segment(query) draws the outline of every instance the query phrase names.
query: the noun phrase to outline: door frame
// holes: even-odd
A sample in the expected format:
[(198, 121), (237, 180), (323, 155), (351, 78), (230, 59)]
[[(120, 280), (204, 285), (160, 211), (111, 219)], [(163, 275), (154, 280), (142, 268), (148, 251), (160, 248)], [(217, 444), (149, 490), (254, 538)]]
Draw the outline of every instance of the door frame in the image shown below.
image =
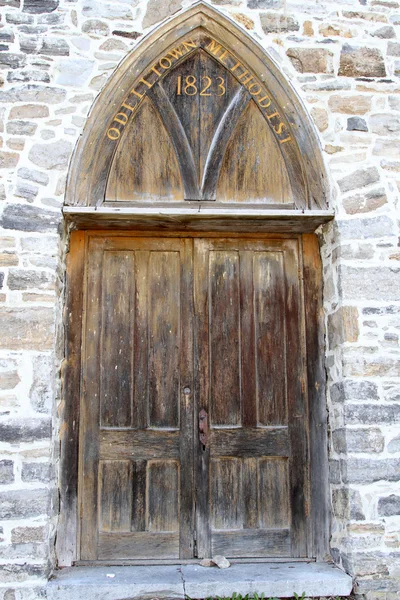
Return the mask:
[(318, 241), (315, 234), (278, 234), (215, 232), (161, 231), (153, 228), (143, 231), (81, 230), (71, 232), (66, 264), (65, 307), (64, 313), (65, 341), (65, 358), (61, 366), (62, 400), (59, 409), (60, 431), (60, 467), (59, 488), (60, 510), (56, 542), (57, 566), (71, 566), (80, 560), (80, 512), (78, 484), (80, 434), (79, 429), (81, 394), (81, 360), (82, 328), (84, 308), (84, 292), (86, 285), (85, 265), (89, 237), (95, 236), (172, 237), (236, 237), (254, 239), (289, 238), (297, 240), (299, 251), (300, 279), (304, 329), (303, 359), (305, 364), (303, 385), (308, 403), (310, 495), (311, 506), (307, 506), (306, 512), (310, 515), (308, 526), (308, 538), (310, 542), (310, 555), (316, 560), (326, 560), (329, 555), (330, 522), (327, 436), (326, 377), (324, 365), (324, 323), (322, 306), (322, 269)]

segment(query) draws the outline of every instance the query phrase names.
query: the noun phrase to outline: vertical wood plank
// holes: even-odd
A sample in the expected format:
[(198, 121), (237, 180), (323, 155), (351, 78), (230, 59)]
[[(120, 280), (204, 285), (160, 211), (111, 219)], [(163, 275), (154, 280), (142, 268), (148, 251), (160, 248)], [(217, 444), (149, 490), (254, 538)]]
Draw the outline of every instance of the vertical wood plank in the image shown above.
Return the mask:
[(82, 560), (96, 560), (97, 556), (98, 522), (97, 524), (98, 482), (98, 435), (100, 420), (100, 405), (99, 401), (100, 387), (99, 383), (100, 361), (100, 345), (102, 262), (105, 241), (100, 238), (89, 238), (88, 259), (86, 282), (84, 341), (83, 388), (85, 396), (85, 401), (81, 403), (80, 439), (80, 463), (79, 467), (81, 515), (81, 551), (80, 555)]
[(101, 425), (108, 427), (130, 427), (132, 423), (132, 388), (133, 348), (132, 339), (134, 295), (134, 252), (106, 251), (103, 256), (101, 323), (100, 395), (101, 409)]
[(59, 410), (59, 417), (62, 424), (60, 431), (60, 512), (58, 533), (56, 543), (57, 558), (59, 566), (70, 566), (78, 557), (77, 553), (78, 505), (78, 448), (80, 401), (81, 349), (84, 276), (85, 236), (84, 232), (78, 231), (72, 231), (70, 239), (70, 244), (66, 267), (65, 328), (65, 359), (62, 364), (61, 376), (62, 382), (62, 400)]
[(210, 254), (209, 270), (210, 302), (210, 361), (212, 398), (211, 413), (211, 421), (213, 426), (224, 425), (239, 425), (241, 421), (240, 352), (240, 310), (239, 287), (239, 256), (237, 251), (220, 251), (212, 250)]
[(241, 467), (241, 460), (236, 458), (211, 459), (211, 517), (212, 529), (216, 530), (229, 529), (239, 529), (243, 527), (242, 478)]
[(134, 380), (133, 403), (133, 427), (140, 429), (145, 429), (148, 425), (149, 388), (148, 383), (149, 353), (148, 348), (149, 343), (148, 286), (148, 268), (150, 252), (137, 250), (135, 253), (135, 287), (136, 291), (134, 319), (134, 335), (133, 339), (134, 347)]
[(254, 298), (253, 269), (253, 253), (248, 251), (240, 251), (240, 310), (241, 332), (241, 386), (242, 408), (242, 421), (243, 427), (256, 427), (258, 422), (257, 410), (256, 367), (255, 345)]
[(290, 497), (292, 521), (291, 534), (292, 557), (306, 557), (308, 553), (308, 535), (307, 516), (309, 512), (309, 496), (308, 416), (305, 392), (307, 375), (305, 371), (304, 356), (305, 348), (302, 324), (303, 320), (303, 312), (300, 293), (299, 278), (299, 263), (298, 240), (294, 240), (291, 248), (285, 252), (285, 276), (286, 292), (285, 296), (286, 332), (287, 395), (288, 401), (289, 432), (291, 449), (290, 466)]
[(284, 296), (284, 281), (283, 258), (281, 252), (255, 252), (253, 258), (255, 302), (256, 370), (258, 410), (259, 424), (267, 426), (276, 424), (281, 425), (287, 423), (286, 391), (285, 323)]
[(147, 465), (147, 461), (143, 460), (137, 460), (132, 463), (133, 472), (132, 481), (132, 525), (131, 527), (132, 531), (145, 531), (146, 525), (146, 485)]
[(194, 348), (195, 370), (195, 408), (194, 425), (195, 437), (196, 507), (197, 557), (202, 558), (211, 556), (211, 537), (209, 507), (209, 488), (210, 484), (209, 471), (209, 464), (210, 452), (209, 447), (203, 448), (199, 438), (199, 425), (198, 421), (200, 410), (204, 410), (209, 414), (210, 408), (209, 329), (209, 295), (208, 276), (209, 252), (207, 240), (197, 239), (194, 242), (194, 294), (195, 316), (195, 337)]
[(259, 459), (259, 470), (260, 526), (264, 528), (290, 528), (290, 503), (288, 467), (288, 461), (285, 459), (278, 459), (267, 458), (263, 459)]
[(132, 465), (131, 461), (105, 461), (103, 460), (99, 462), (99, 530), (105, 532), (129, 532), (131, 528), (132, 502)]
[(147, 466), (147, 487), (146, 494), (147, 516), (147, 530), (156, 532), (178, 531), (179, 525), (179, 463), (176, 461), (164, 460), (166, 461), (148, 461)]
[(162, 427), (179, 428), (179, 369), (180, 341), (179, 337), (180, 329), (180, 257), (178, 252), (170, 252), (154, 251), (150, 253), (149, 270), (149, 284), (150, 304), (149, 325), (150, 329), (149, 348), (149, 424), (154, 427)]
[(259, 526), (258, 504), (259, 504), (258, 496), (259, 490), (259, 481), (257, 465), (257, 458), (244, 458), (242, 462), (242, 476), (244, 521), (243, 526), (244, 528), (255, 529)]
[(322, 268), (317, 237), (313, 234), (304, 234), (302, 238), (303, 258), (305, 322), (306, 332), (307, 367), (310, 437), (311, 502), (311, 511), (313, 527), (313, 554), (317, 560), (325, 560), (330, 554), (329, 547), (330, 531), (329, 527), (330, 517), (328, 462), (327, 421), (327, 410), (325, 396), (326, 377), (324, 366), (324, 331), (322, 285)]

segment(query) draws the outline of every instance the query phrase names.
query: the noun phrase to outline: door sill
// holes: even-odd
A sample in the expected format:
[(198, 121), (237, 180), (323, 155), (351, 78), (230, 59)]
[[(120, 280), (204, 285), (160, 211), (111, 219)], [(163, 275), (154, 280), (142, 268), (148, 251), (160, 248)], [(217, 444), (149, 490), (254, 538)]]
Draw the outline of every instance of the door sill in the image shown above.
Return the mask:
[(304, 592), (307, 597), (349, 596), (352, 589), (352, 578), (331, 563), (308, 562), (286, 562), (282, 563), (253, 561), (245, 563), (234, 561), (230, 568), (223, 570), (216, 567), (206, 568), (196, 564), (137, 566), (83, 566), (67, 568), (56, 571), (46, 590), (48, 600), (97, 600), (102, 597), (111, 600), (128, 600), (148, 598), (157, 598), (158, 600), (191, 598), (196, 599), (220, 596), (231, 597), (234, 593), (251, 596), (255, 593), (264, 594), (266, 598), (274, 596), (280, 598), (293, 597), (295, 592), (300, 595)]

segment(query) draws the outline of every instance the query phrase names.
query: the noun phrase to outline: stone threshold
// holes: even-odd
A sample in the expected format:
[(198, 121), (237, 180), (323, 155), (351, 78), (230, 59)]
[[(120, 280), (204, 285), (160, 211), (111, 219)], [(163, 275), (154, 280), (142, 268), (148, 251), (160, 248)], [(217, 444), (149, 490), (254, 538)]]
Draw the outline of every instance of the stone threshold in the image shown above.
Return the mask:
[(134, 600), (145, 599), (163, 600), (170, 599), (183, 599), (187, 596), (194, 599), (200, 599), (217, 596), (230, 596), (234, 593), (251, 595), (255, 592), (268, 598), (274, 596), (279, 598), (292, 597), (295, 591), (300, 596), (304, 591), (307, 597), (348, 596), (352, 590), (352, 578), (332, 564), (295, 562), (281, 563), (256, 563), (233, 563), (230, 568), (223, 570), (216, 567), (206, 568), (196, 564), (179, 565), (128, 566), (108, 567), (98, 566), (92, 567), (82, 566), (62, 569), (54, 573), (54, 577), (48, 584), (46, 590), (48, 600)]

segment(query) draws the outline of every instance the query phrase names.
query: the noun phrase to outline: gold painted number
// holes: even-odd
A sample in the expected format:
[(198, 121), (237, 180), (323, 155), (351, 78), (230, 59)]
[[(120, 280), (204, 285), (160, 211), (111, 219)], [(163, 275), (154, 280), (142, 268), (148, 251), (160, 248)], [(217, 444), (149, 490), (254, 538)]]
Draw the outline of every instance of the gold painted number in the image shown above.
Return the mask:
[[(194, 75), (189, 75), (184, 77), (178, 75), (177, 82), (177, 88), (176, 92), (178, 96), (185, 95), (190, 96), (194, 96), (198, 94), (201, 96), (222, 96), (226, 94), (225, 81), (223, 77), (216, 77), (214, 81), (210, 76), (202, 76), (201, 81), (202, 87), (200, 91), (197, 85), (197, 79)], [(216, 92), (213, 88), (213, 83), (215, 83), (217, 87)]]

